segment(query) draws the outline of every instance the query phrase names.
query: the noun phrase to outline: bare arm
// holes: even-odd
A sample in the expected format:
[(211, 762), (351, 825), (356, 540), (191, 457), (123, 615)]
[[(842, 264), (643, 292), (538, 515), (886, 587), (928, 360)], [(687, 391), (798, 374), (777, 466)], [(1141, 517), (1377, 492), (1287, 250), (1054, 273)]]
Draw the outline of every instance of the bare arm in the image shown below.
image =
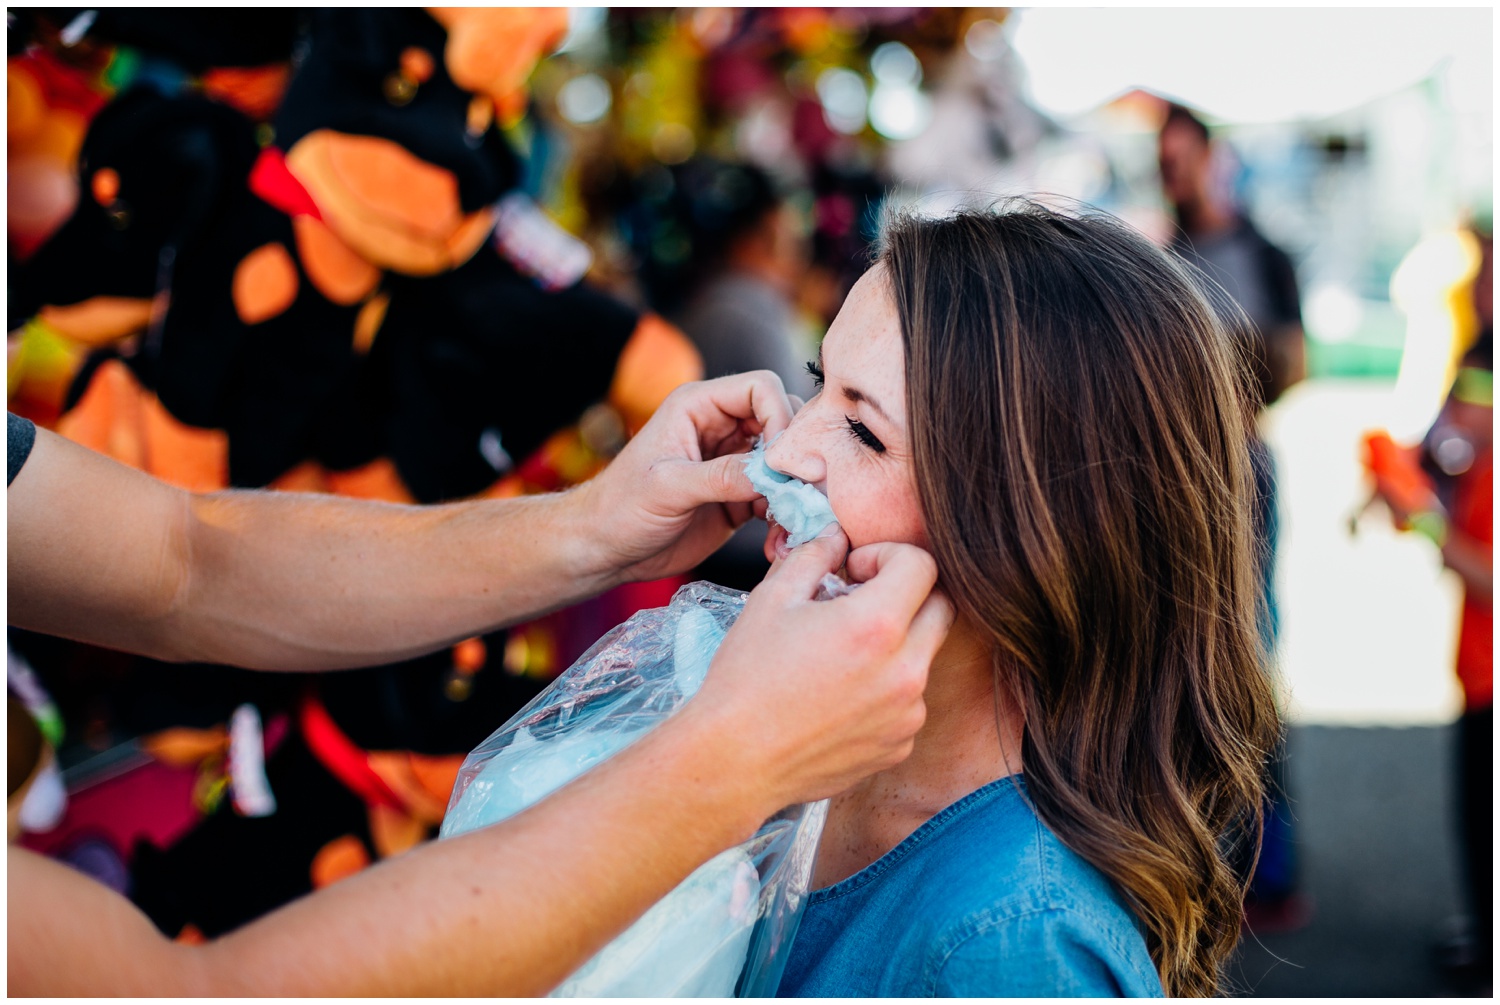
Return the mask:
[(1444, 564), (1458, 574), (1465, 586), (1469, 599), (1477, 603), (1486, 604), (1491, 603), (1493, 567), (1492, 544), (1472, 537), (1450, 523), (1449, 532), (1441, 550)]
[(749, 515), (753, 492), (734, 457), (756, 433), (784, 428), (791, 410), (774, 375), (757, 374), (689, 386), (674, 394), (608, 470), (592, 483), (569, 492), (521, 499), (413, 507), (301, 494), (261, 492), (185, 493), (40, 429), (32, 454), (8, 491), (9, 624), (168, 660), (212, 662), (267, 669), (313, 670), (392, 662), (574, 602), (626, 579), (666, 575), (695, 565)]
[(569, 495), (424, 508), (297, 494), (262, 492), (187, 493), (39, 429), (36, 446), (8, 492), (10, 624), (166, 659), (239, 664), (256, 668), (315, 669), (393, 661), (569, 602), (609, 586), (607, 572), (581, 559), (572, 510), (578, 501)]
[[(1470, 598), (1479, 603), (1490, 603), (1492, 596), (1493, 555), (1491, 543), (1480, 540), (1466, 533), (1445, 515), (1446, 534), (1440, 547), (1443, 563), (1460, 577)], [(1413, 515), (1404, 503), (1409, 494), (1394, 488), (1386, 479), (1376, 476), (1376, 493), (1389, 508), (1393, 524), (1400, 529), (1408, 529)]]
[(951, 610), (930, 591), (937, 572), (929, 556), (907, 546), (883, 545), (850, 566), (872, 576), (856, 594), (824, 603), (811, 602), (819, 577), (843, 562), (846, 543), (840, 534), (808, 544), (775, 566), (720, 649), (701, 692), (661, 729), (527, 811), (495, 826), (417, 848), (303, 899), (205, 947), (171, 944), (125, 899), (63, 866), (13, 848), (9, 857), (9, 988), (12, 994), (536, 995), (549, 990), (708, 857), (748, 836), (764, 818), (786, 804), (831, 794), (905, 756), (924, 716), (921, 694), (928, 666), (951, 622)]
[(751, 802), (730, 775), (703, 771), (709, 763), (727, 766), (722, 738), (696, 736), (660, 732), (543, 803), (500, 825), (423, 846), (304, 898), (204, 947), (168, 942), (138, 909), (106, 887), (56, 862), (12, 848), (9, 863), (9, 992), (24, 995), (355, 995), (544, 994), (705, 859), (749, 835), (757, 825)]

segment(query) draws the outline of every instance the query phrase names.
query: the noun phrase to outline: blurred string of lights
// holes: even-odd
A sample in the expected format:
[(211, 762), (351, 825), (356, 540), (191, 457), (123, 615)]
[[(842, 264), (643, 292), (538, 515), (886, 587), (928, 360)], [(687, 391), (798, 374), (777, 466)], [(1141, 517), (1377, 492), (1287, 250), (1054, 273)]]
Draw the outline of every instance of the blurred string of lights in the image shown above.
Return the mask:
[[(638, 170), (648, 164), (679, 165), (698, 153), (757, 161), (772, 171), (792, 172), (787, 139), (769, 133), (805, 130), (803, 105), (813, 101), (839, 157), (869, 160), (883, 144), (920, 137), (932, 120), (932, 101), (924, 86), (931, 67), (923, 65), (960, 44), (982, 59), (998, 46), (1006, 8), (961, 9), (895, 8), (882, 10), (712, 8), (628, 11), (602, 8), (574, 8), (571, 32), (555, 57), (540, 68), (535, 83), (542, 112), (561, 124), (575, 147), (597, 148), (604, 133), (609, 154), (626, 170)], [(566, 224), (579, 218), (565, 185), (548, 200)], [(770, 92), (779, 92), (780, 102), (765, 100)]]
[[(606, 8), (574, 8), (572, 31), (557, 53), (571, 61), (573, 73), (555, 88), (555, 107), (560, 119), (580, 128), (600, 124), (619, 100), (622, 125), (633, 154), (651, 153), (666, 163), (679, 163), (692, 153), (683, 130), (697, 138), (697, 71), (706, 57), (747, 34), (758, 34), (756, 50), (771, 61), (786, 61), (785, 78), (792, 93), (816, 92), (829, 127), (844, 135), (860, 135), (868, 126), (880, 139), (897, 140), (919, 137), (930, 121), (931, 101), (921, 89), (925, 68), (912, 48), (900, 40), (871, 42), (871, 25), (864, 22), (869, 12), (834, 10), (705, 8), (629, 18), (638, 37), (625, 43), (627, 62), (617, 71), (602, 63), (612, 47), (595, 44), (611, 27)], [(979, 59), (989, 58), (999, 45), (1003, 8), (973, 19), (967, 26), (964, 45)], [(916, 9), (897, 9), (899, 19), (920, 19), (925, 13)], [(888, 18), (876, 23), (888, 29), (901, 22)], [(758, 22), (747, 33), (745, 21)]]
[[(662, 9), (574, 8), (570, 33), (553, 58), (543, 61), (533, 78), (533, 117), (548, 124), (552, 165), (533, 194), (557, 221), (596, 248), (596, 279), (623, 283), (640, 264), (640, 233), (620, 207), (633, 199), (666, 203), (677, 168), (702, 158), (754, 164), (772, 175), (790, 195), (828, 260), (856, 258), (859, 243), (872, 237), (884, 186), (872, 183), (888, 147), (921, 138), (934, 121), (931, 89), (955, 54), (984, 61), (1007, 49), (1001, 30), (1007, 8), (722, 8)], [(693, 246), (667, 227), (647, 241), (650, 256), (667, 261), (693, 255)]]

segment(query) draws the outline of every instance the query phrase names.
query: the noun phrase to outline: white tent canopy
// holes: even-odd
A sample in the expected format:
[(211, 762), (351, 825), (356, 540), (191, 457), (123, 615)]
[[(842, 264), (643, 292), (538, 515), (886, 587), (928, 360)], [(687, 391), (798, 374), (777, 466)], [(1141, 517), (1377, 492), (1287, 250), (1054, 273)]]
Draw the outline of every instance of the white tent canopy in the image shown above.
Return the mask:
[(1222, 121), (1237, 123), (1281, 122), (1334, 115), (1421, 80), (1436, 71), (1444, 73), (1456, 111), (1489, 119), (1492, 114), (1492, 12), (1487, 8), (1442, 9), (1350, 8), (1298, 9), (1225, 9), (1031, 8), (1015, 13), (1012, 40), (1028, 74), (1032, 100), (1045, 112), (1064, 118), (1087, 111), (1137, 86), (1185, 102)]

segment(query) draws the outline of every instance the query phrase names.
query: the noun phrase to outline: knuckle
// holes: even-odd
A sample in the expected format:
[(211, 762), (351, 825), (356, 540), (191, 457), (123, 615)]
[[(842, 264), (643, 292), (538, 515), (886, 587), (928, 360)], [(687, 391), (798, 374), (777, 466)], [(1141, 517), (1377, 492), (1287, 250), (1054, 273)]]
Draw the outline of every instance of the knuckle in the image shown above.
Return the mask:
[(925, 680), (922, 676), (915, 674), (907, 674), (899, 682), (897, 688), (897, 702), (908, 710), (908, 714), (925, 717), (925, 705), (923, 699), (925, 691)]
[(833, 557), (839, 552), (840, 544), (836, 536), (814, 538), (806, 542), (792, 551), (792, 557), (800, 555), (805, 555), (804, 562), (817, 562), (828, 565)]
[(885, 759), (886, 766), (893, 766), (900, 763), (908, 758), (914, 749), (914, 740), (906, 739), (894, 745)]
[(910, 718), (909, 724), (912, 730), (913, 735), (917, 732), (925, 725), (927, 718), (927, 710), (924, 702), (917, 700), (909, 714)]
[(767, 369), (761, 369), (747, 372), (747, 376), (754, 382), (778, 390), (782, 390), (783, 386), (780, 376), (774, 371)]
[(734, 456), (720, 459), (713, 463), (710, 472), (713, 487), (722, 493), (727, 493), (738, 487), (736, 465), (739, 461)]
[(912, 743), (925, 722), (925, 715), (918, 713), (908, 713), (898, 720), (898, 733), (899, 743), (903, 745)]
[(689, 382), (678, 385), (663, 400), (662, 409), (681, 409), (686, 401), (696, 396), (703, 388), (705, 382)]
[(876, 612), (875, 614), (867, 616), (861, 632), (862, 639), (870, 649), (881, 653), (888, 652), (900, 645), (902, 632), (893, 619), (883, 612)]
[(912, 545), (902, 545), (899, 554), (903, 556), (906, 562), (910, 564), (913, 575), (934, 582), (938, 573), (936, 562), (932, 555), (923, 549)]

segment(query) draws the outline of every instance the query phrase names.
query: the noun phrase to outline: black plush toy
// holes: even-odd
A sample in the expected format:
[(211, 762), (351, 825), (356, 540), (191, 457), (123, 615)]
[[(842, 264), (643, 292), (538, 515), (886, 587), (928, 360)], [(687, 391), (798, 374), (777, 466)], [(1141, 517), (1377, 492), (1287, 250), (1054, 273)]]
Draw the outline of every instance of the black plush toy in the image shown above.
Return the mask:
[[(43, 315), (67, 334), (72, 320), (101, 305), (116, 308), (122, 321), (115, 329), (94, 327), (92, 341), (130, 336), (145, 318), (136, 349), (125, 357), (136, 378), (182, 424), (228, 433), (227, 484), (263, 487), (317, 451), (317, 431), (322, 413), (353, 375), (357, 358), (352, 348), (357, 305), (338, 304), (325, 297), (299, 266), (291, 218), (250, 190), (248, 180), (259, 155), (252, 123), (234, 109), (200, 97), (167, 97), (148, 87), (127, 92), (99, 113), (86, 136), (79, 166), (84, 195), (69, 221), (19, 270), (12, 293), (11, 310), (24, 316), (49, 307)], [(81, 401), (96, 370), (90, 367), (75, 389), (71, 402)]]
[[(608, 401), (620, 434), (638, 427), (674, 386), (699, 374), (697, 354), (680, 332), (583, 284), (587, 255), (511, 192), (520, 168), (497, 123), (514, 114), (527, 71), (565, 22), (559, 11), (507, 10), (337, 10), (311, 15), (297, 68), (269, 135), (246, 115), (205, 97), (141, 87), (123, 95), (95, 118), (80, 165), (83, 197), (73, 218), (13, 277), (11, 319), (37, 312), (64, 332), (73, 321), (107, 347), (80, 376), (60, 431), (180, 484), (297, 487), (417, 502), (548, 488), (587, 476), (599, 459), (562, 471), (547, 452), (593, 403)], [(151, 699), (175, 694), (185, 675), (201, 682), (223, 671), (138, 662), (132, 673), (131, 724), (144, 729), (222, 723), (239, 701), (255, 700), (265, 717), (288, 716), (292, 731), (267, 758), (266, 772), (279, 809), (269, 818), (245, 818), (221, 808), (173, 848), (142, 853), (134, 895), (169, 935), (189, 925), (212, 936), (338, 874), (327, 862), (389, 854), (424, 836), (437, 819), (457, 760), (537, 691), (543, 680), (501, 670), (510, 636), (495, 634), (392, 667), (275, 681), (277, 687), (247, 689), (231, 674), (224, 687), (199, 690), (194, 708)], [(510, 670), (561, 668), (518, 655)], [(232, 884), (214, 875), (242, 869)]]

